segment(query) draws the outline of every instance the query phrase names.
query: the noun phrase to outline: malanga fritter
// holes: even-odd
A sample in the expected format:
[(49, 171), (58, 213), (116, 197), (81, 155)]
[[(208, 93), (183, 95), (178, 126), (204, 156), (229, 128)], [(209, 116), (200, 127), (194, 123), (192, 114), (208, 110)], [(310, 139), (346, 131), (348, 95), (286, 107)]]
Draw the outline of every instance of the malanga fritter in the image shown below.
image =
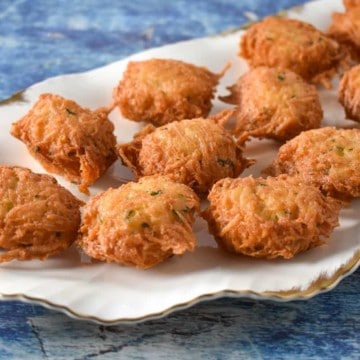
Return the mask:
[(232, 93), (228, 96), (220, 98), (224, 101), (237, 105), (235, 134), (240, 134), (246, 131), (251, 136), (258, 137), (273, 138), (280, 141), (285, 141), (297, 135), (302, 131), (319, 127), (323, 114), (318, 94), (315, 86), (307, 83), (298, 75), (290, 70), (260, 66), (251, 70), (240, 78), (236, 84), (229, 88)]
[(204, 67), (199, 67), (182, 61), (170, 59), (151, 59), (146, 61), (130, 62), (129, 63), (122, 79), (114, 90), (114, 103), (118, 105), (119, 109), (123, 116), (131, 120), (148, 122), (157, 126), (166, 124), (173, 121), (207, 116), (211, 110), (214, 93), (219, 80), (225, 70), (218, 74), (214, 74)]
[[(207, 193), (213, 184), (218, 180), (224, 177), (236, 177), (247, 167), (253, 163), (242, 156), (242, 147), (243, 143), (235, 141), (231, 133), (222, 126), (211, 119), (198, 118), (169, 123), (158, 128), (149, 125), (136, 134), (132, 142), (124, 144), (118, 146), (119, 155), (123, 163), (131, 169), (137, 178), (147, 175), (161, 174), (169, 176), (174, 180), (186, 184), (192, 188), (201, 196)], [(225, 118), (233, 112), (224, 113)], [(222, 112), (217, 118), (221, 122)]]
[(282, 175), (276, 178), (254, 178), (250, 177), (233, 179), (223, 179), (216, 183), (209, 194), (210, 205), (203, 214), (209, 225), (209, 230), (214, 236), (220, 247), (229, 251), (250, 256), (270, 259), (279, 257), (290, 259), (296, 254), (310, 249), (323, 243), (322, 237), (329, 237), (334, 228), (338, 225), (338, 216), (340, 208), (339, 202), (322, 194), (317, 187), (305, 184), (299, 178)]
[(59, 185), (55, 179), (48, 175), (34, 173), (27, 168), (8, 166), (0, 166), (0, 246), (4, 251), (0, 253), (0, 262), (15, 260), (44, 259), (66, 249), (76, 240), (80, 221), (80, 207), (83, 203), (77, 199), (67, 190)]
[(345, 13), (341, 13), (335, 12), (332, 15), (332, 22), (330, 27), (328, 30), (328, 35), (335, 39), (347, 49), (352, 59), (358, 62), (360, 58), (360, 4), (359, 1), (357, 6), (349, 6)]
[(42, 94), (34, 105), (26, 115), (12, 125), (11, 134), (25, 143), (29, 151), (43, 166), (47, 171), (64, 176), (67, 180), (79, 184), (79, 190), (88, 194), (88, 186), (98, 179), (117, 158), (115, 151), (116, 139), (113, 133), (114, 126), (107, 117), (108, 113), (106, 109), (95, 111), (82, 107), (75, 102), (53, 94)]
[(199, 211), (199, 199), (190, 188), (183, 184), (176, 183), (163, 176), (144, 177), (137, 182), (130, 182), (115, 189), (111, 188), (104, 192), (97, 195), (88, 202), (84, 209), (83, 220), (78, 244), (86, 254), (93, 258), (104, 261), (117, 263), (144, 269), (154, 266), (173, 255), (180, 255), (187, 251), (192, 251), (197, 243), (192, 228), (195, 212)]
[(325, 128), (316, 129), (303, 132), (280, 147), (277, 157), (268, 171), (273, 175), (284, 173), (292, 175), (298, 175), (302, 177), (305, 182), (319, 187), (328, 194), (345, 200), (349, 198), (360, 197), (360, 129), (338, 129), (331, 127), (323, 127)]
[(358, 0), (343, 0), (343, 3), (347, 11), (348, 10), (352, 8), (360, 6), (360, 1)]
[(345, 73), (342, 78), (339, 85), (339, 101), (344, 107), (347, 118), (360, 122), (360, 64), (352, 68)]
[(336, 71), (341, 61), (345, 55), (340, 46), (336, 41), (328, 37), (310, 24), (298, 20), (278, 17), (268, 17), (250, 27), (242, 38), (240, 55), (244, 57), (248, 62), (251, 68), (259, 66), (264, 66), (285, 68), (293, 71), (303, 77), (306, 81), (315, 82), (322, 82), (327, 88), (331, 86), (328, 80)]

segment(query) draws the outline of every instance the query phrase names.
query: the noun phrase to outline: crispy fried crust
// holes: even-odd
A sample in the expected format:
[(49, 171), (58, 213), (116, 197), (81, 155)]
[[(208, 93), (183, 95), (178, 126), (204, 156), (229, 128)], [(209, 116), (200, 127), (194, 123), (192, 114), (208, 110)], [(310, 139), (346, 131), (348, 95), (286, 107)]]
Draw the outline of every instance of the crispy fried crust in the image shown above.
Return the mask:
[(116, 159), (115, 147), (116, 139), (113, 133), (114, 126), (107, 117), (106, 109), (95, 111), (81, 107), (75, 102), (53, 94), (42, 94), (29, 112), (22, 118), (13, 124), (11, 134), (25, 143), (29, 151), (43, 166), (47, 171), (61, 175), (68, 180), (79, 184), (79, 190), (88, 194), (88, 186), (101, 176)]
[(204, 67), (200, 67), (180, 61), (171, 59), (151, 59), (149, 60), (129, 63), (122, 79), (114, 90), (113, 97), (123, 116), (131, 120), (149, 122), (157, 126), (166, 124), (176, 120), (189, 119), (199, 117), (206, 117), (210, 111), (212, 106), (211, 102), (220, 77), (222, 76), (225, 70), (218, 74), (214, 74)]
[(274, 161), (268, 172), (274, 175), (284, 173), (292, 175), (300, 175), (306, 183), (318, 186), (325, 192), (336, 197), (346, 199), (360, 196), (360, 129), (338, 129), (330, 127), (326, 127), (303, 132), (299, 135), (280, 147), (277, 157)]
[(251, 70), (240, 78), (237, 83), (229, 88), (231, 95), (224, 97), (220, 97), (223, 101), (238, 105), (236, 126), (234, 132), (239, 135), (247, 131), (250, 136), (272, 138), (281, 141), (287, 140), (297, 135), (302, 131), (319, 127), (323, 114), (318, 94), (315, 86), (307, 83), (298, 75), (292, 71), (260, 66)]
[(310, 185), (305, 185), (299, 178), (282, 175), (278, 178), (256, 179), (251, 177), (234, 179), (223, 179), (216, 183), (209, 194), (210, 205), (203, 214), (209, 225), (209, 230), (214, 236), (220, 247), (229, 251), (250, 256), (270, 259), (280, 257), (290, 259), (296, 254), (310, 249), (323, 243), (322, 237), (329, 237), (333, 229), (338, 225), (339, 203), (333, 199), (323, 195), (318, 188)]
[(360, 1), (358, 0), (343, 0), (343, 3), (346, 9), (347, 10), (348, 10), (355, 7), (359, 7), (360, 5)]
[(344, 107), (347, 118), (360, 122), (360, 65), (357, 65), (346, 72), (342, 78), (339, 84), (338, 95), (339, 93), (339, 101)]
[(66, 249), (75, 241), (80, 223), (80, 213), (79, 208), (82, 202), (77, 199), (67, 190), (59, 185), (53, 177), (46, 175), (33, 173), (29, 169), (18, 167), (0, 166), (0, 247), (7, 251), (0, 254), (0, 262), (9, 261), (15, 259), (19, 260), (44, 259)]
[(360, 0), (343, 0), (344, 5), (346, 10), (349, 10), (355, 7), (356, 7), (360, 6)]
[(357, 62), (360, 61), (360, 6), (349, 6), (345, 13), (340, 13), (336, 12), (332, 14), (332, 21), (331, 25), (328, 30), (328, 35), (335, 39), (346, 48), (352, 59)]
[(187, 186), (173, 182), (163, 176), (143, 177), (138, 183), (132, 182), (115, 189), (110, 189), (92, 198), (84, 208), (83, 221), (78, 244), (89, 256), (99, 260), (117, 263), (144, 269), (154, 266), (173, 255), (179, 255), (187, 251), (191, 251), (195, 248), (196, 240), (192, 228), (195, 212), (199, 211), (199, 200), (194, 192)]
[(158, 128), (149, 125), (140, 131), (130, 143), (122, 144), (118, 146), (119, 155), (124, 164), (132, 170), (137, 178), (147, 175), (161, 174), (169, 176), (174, 180), (185, 184), (191, 187), (201, 196), (207, 193), (211, 186), (218, 180), (224, 177), (236, 177), (253, 162), (242, 158), (242, 144), (236, 143), (231, 134), (223, 127), (210, 119), (199, 119), (184, 120), (168, 124)]
[(331, 39), (310, 24), (298, 20), (276, 17), (268, 17), (250, 27), (242, 38), (240, 46), (241, 50), (239, 54), (248, 60), (250, 67), (264, 66), (285, 68), (293, 71), (303, 77), (305, 80), (313, 82), (322, 82), (325, 86), (330, 87), (329, 79), (335, 72), (345, 55), (338, 43), (335, 40)]

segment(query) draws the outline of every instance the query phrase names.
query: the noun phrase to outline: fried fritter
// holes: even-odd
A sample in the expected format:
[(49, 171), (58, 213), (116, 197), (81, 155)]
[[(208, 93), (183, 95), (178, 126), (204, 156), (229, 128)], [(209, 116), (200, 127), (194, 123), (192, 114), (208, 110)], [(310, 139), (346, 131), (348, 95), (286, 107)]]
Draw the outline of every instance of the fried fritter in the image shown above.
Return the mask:
[(180, 61), (171, 59), (151, 59), (149, 60), (129, 63), (122, 79), (114, 90), (114, 100), (123, 116), (131, 120), (150, 122), (156, 126), (163, 125), (176, 120), (189, 119), (199, 117), (206, 117), (211, 109), (214, 92), (220, 78), (223, 74), (225, 70), (218, 74), (214, 74), (204, 67), (200, 67)]
[(194, 214), (199, 211), (199, 200), (194, 192), (185, 185), (174, 182), (162, 176), (152, 176), (144, 177), (137, 182), (130, 182), (115, 189), (110, 189), (97, 195), (89, 201), (84, 210), (81, 232), (78, 243), (85, 253), (91, 257), (102, 261), (113, 262), (144, 269), (154, 266), (173, 255), (180, 255), (187, 251), (192, 251), (197, 241), (191, 227), (194, 221)]
[(28, 169), (20, 167), (0, 166), (0, 247), (7, 251), (0, 253), (0, 262), (15, 260), (44, 259), (66, 249), (76, 240), (78, 229), (80, 225), (80, 212), (79, 208), (82, 202), (77, 199), (67, 190), (59, 185), (53, 177), (42, 174), (36, 174)]
[(268, 172), (274, 175), (283, 173), (301, 176), (305, 182), (319, 187), (325, 192), (332, 196), (346, 200), (349, 198), (360, 197), (360, 129), (338, 129), (331, 127), (323, 127), (325, 128), (316, 129), (303, 132), (280, 147), (277, 157), (274, 161)]
[(348, 10), (352, 8), (360, 6), (360, 1), (358, 0), (343, 0), (343, 3), (347, 11)]
[(31, 155), (39, 161), (47, 171), (64, 176), (67, 180), (79, 184), (79, 190), (88, 194), (88, 186), (98, 179), (117, 158), (115, 151), (116, 139), (113, 133), (115, 127), (108, 118), (106, 108), (95, 111), (80, 106), (75, 102), (53, 94), (42, 94), (34, 105), (26, 115), (13, 124), (11, 134), (25, 143)]
[(242, 38), (240, 46), (241, 48), (240, 55), (247, 59), (250, 67), (264, 66), (285, 68), (293, 71), (303, 77), (306, 81), (310, 81), (315, 83), (321, 82), (327, 87), (332, 87), (328, 80), (336, 71), (341, 61), (345, 55), (337, 42), (318, 30), (310, 24), (298, 20), (276, 17), (272, 17), (268, 17), (250, 27)]
[(345, 73), (340, 82), (339, 87), (339, 101), (344, 107), (347, 118), (360, 122), (360, 64), (352, 68)]
[(289, 70), (285, 70), (260, 66), (251, 70), (240, 78), (237, 83), (229, 88), (231, 95), (224, 97), (220, 97), (223, 101), (238, 105), (235, 133), (240, 134), (246, 131), (250, 136), (259, 137), (272, 138), (281, 141), (287, 140), (297, 135), (302, 131), (319, 127), (323, 114), (318, 94), (315, 86), (307, 83), (297, 74)]
[(310, 249), (323, 243), (322, 237), (329, 237), (333, 229), (338, 225), (339, 203), (333, 199), (325, 197), (317, 187), (304, 184), (299, 178), (282, 175), (276, 178), (269, 177), (265, 179), (252, 177), (233, 179), (223, 179), (216, 183), (209, 194), (210, 205), (203, 214), (209, 225), (209, 230), (214, 236), (220, 247), (229, 251), (250, 256), (272, 259), (278, 257), (289, 259), (298, 253)]
[(360, 6), (353, 6), (350, 5), (345, 13), (341, 13), (335, 12), (332, 15), (332, 21), (331, 25), (328, 30), (328, 35), (335, 39), (347, 49), (352, 59), (357, 62), (360, 61)]
[[(124, 144), (118, 146), (119, 155), (123, 163), (131, 169), (137, 178), (147, 175), (161, 174), (169, 176), (174, 180), (185, 184), (194, 189), (200, 196), (205, 195), (216, 181), (224, 177), (236, 177), (253, 162), (242, 158), (242, 143), (237, 143), (229, 131), (211, 119), (199, 118), (174, 122), (157, 128), (149, 124), (137, 134), (132, 142)], [(232, 111), (223, 115), (226, 118)]]

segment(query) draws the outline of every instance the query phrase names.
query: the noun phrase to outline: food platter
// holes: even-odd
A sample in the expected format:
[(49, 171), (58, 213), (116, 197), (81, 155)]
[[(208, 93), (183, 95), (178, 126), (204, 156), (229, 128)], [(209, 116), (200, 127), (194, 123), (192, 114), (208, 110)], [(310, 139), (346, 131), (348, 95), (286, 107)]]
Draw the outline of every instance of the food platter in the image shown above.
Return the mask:
[[(360, 201), (356, 200), (341, 212), (340, 225), (325, 245), (299, 255), (291, 260), (262, 260), (228, 254), (218, 249), (214, 240), (208, 233), (205, 221), (198, 218), (194, 227), (198, 240), (197, 250), (180, 257), (174, 257), (160, 265), (146, 271), (92, 261), (73, 248), (58, 256), (44, 261), (12, 262), (0, 265), (0, 292), (2, 299), (14, 299), (37, 303), (50, 308), (62, 311), (75, 318), (90, 320), (104, 324), (131, 323), (167, 315), (173, 311), (188, 307), (202, 300), (228, 296), (280, 300), (306, 299), (319, 293), (333, 288), (346, 276), (357, 269), (360, 263)], [(45, 172), (41, 165), (32, 158), (22, 143), (10, 136), (9, 131), (12, 123), (26, 113), (41, 93), (48, 92), (58, 94), (76, 101), (81, 105), (94, 109), (111, 103), (113, 89), (117, 84), (129, 60), (143, 60), (156, 57), (178, 59), (209, 68), (212, 72), (218, 72), (230, 61), (232, 65), (219, 84), (217, 95), (227, 95), (226, 87), (233, 84), (239, 76), (247, 70), (246, 62), (238, 57), (238, 42), (244, 30), (234, 30), (218, 36), (193, 40), (148, 50), (112, 64), (83, 73), (58, 76), (32, 86), (11, 100), (3, 102), (0, 107), (0, 164), (25, 166), (40, 174)], [(324, 31), (329, 25), (331, 12), (342, 9), (341, 1), (327, 1), (319, 0), (288, 12), (287, 16), (311, 22)], [(241, 176), (258, 176), (275, 156), (279, 144), (269, 140), (254, 140), (247, 144), (245, 156), (258, 160), (256, 164), (245, 171)], [(356, 127), (355, 123), (344, 119), (345, 115), (337, 100), (336, 79), (333, 90), (319, 89), (325, 116), (323, 124), (345, 127)], [(90, 188), (91, 196), (110, 187), (116, 187), (132, 178), (131, 173), (117, 161), (100, 180)], [(130, 141), (133, 135), (144, 125), (126, 120), (115, 109), (109, 117), (114, 123), (118, 143)], [(86, 202), (88, 197), (78, 192), (77, 187), (56, 176), (58, 182)], [(229, 107), (216, 98), (213, 103), (212, 114)]]

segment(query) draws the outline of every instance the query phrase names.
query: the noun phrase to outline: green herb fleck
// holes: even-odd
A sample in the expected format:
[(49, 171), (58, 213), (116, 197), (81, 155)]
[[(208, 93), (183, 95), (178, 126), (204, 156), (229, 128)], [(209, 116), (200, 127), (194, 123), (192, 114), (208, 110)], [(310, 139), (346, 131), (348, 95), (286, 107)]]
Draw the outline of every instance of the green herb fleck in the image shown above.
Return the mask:
[(7, 212), (11, 210), (13, 207), (13, 202), (9, 201), (6, 201), (3, 203), (5, 207), (5, 211)]
[(142, 224), (141, 222), (141, 227), (144, 228), (149, 228), (150, 226), (148, 223), (144, 222)]
[(233, 161), (230, 159), (217, 159), (218, 164), (223, 167), (229, 166), (233, 167), (234, 165)]
[(353, 148), (348, 148), (348, 151), (353, 151)]
[(344, 147), (340, 146), (336, 146), (337, 154), (340, 156), (344, 156)]
[(35, 152), (40, 152), (41, 150), (40, 146), (36, 146), (35, 148)]
[(330, 169), (332, 168), (328, 167), (326, 168), (325, 168), (322, 170), (323, 174), (328, 175), (330, 173)]
[(128, 221), (134, 217), (136, 213), (136, 211), (134, 210), (129, 210), (125, 218), (126, 221)]
[(150, 194), (151, 196), (155, 196), (161, 194), (162, 194), (162, 190), (159, 190), (155, 191), (151, 191)]
[(278, 80), (283, 81), (285, 80), (285, 76), (281, 74), (280, 74), (277, 76)]
[(66, 112), (70, 115), (77, 115), (77, 114), (68, 108), (65, 108)]

